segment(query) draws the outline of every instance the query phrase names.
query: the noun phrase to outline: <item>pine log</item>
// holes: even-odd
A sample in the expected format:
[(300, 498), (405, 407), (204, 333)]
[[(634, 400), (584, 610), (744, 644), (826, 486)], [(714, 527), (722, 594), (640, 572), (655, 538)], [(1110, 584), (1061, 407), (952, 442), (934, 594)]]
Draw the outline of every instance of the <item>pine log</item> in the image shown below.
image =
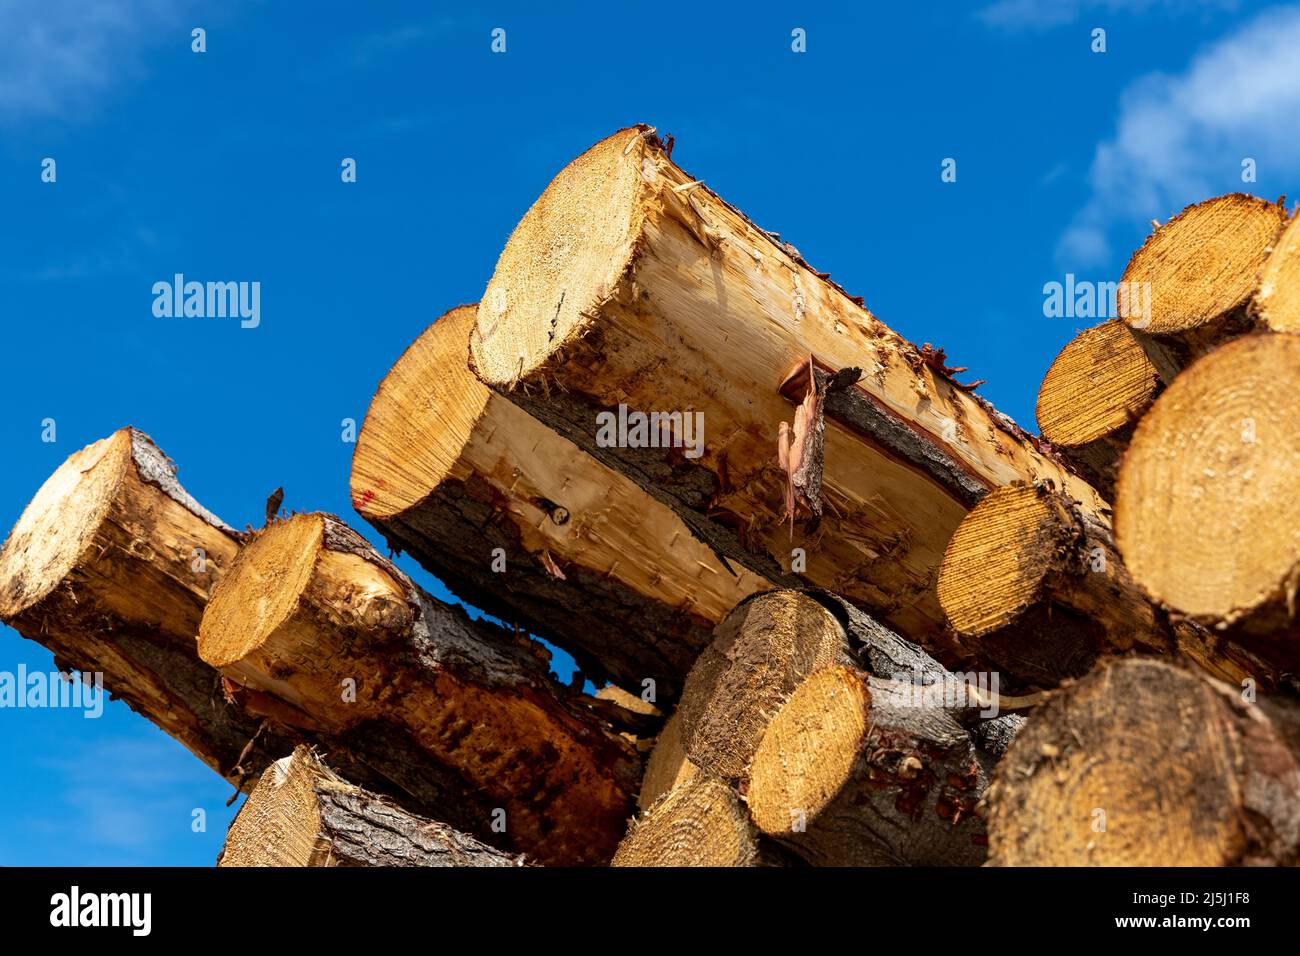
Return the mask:
[(680, 714), (675, 712), (664, 724), (647, 759), (637, 802), (638, 810), (645, 811), (660, 798), (698, 773), (698, 769), (686, 756), (681, 737)]
[(1236, 682), (1252, 677), (1270, 689), (1282, 682), (1282, 675), (1264, 659), (1189, 622), (1172, 619), (1148, 599), (1120, 558), (1109, 523), (1101, 515), (1088, 513), (1060, 492), (1046, 486), (1010, 485), (991, 493), (970, 513), (951, 540), (938, 579), (938, 594), (957, 638), (1002, 669), (1009, 687), (1020, 689), (1046, 688), (1089, 671), (1100, 654), (1139, 651), (1184, 655), (1215, 676)]
[(772, 713), (791, 692), (816, 669), (838, 663), (851, 663), (848, 638), (841, 623), (828, 609), (812, 597), (796, 591), (776, 590), (757, 595), (739, 604), (716, 629), (714, 641), (703, 651), (688, 675), (678, 710), (684, 754), (694, 765), (727, 781), (742, 781)]
[[(354, 507), (385, 536), (391, 549), (408, 552), (464, 600), (505, 621), (518, 624), (573, 653), (584, 675), (602, 684), (606, 676), (639, 694), (646, 679), (653, 679), (657, 701), (675, 700), (688, 667), (708, 639), (710, 630), (738, 600), (768, 585), (751, 571), (728, 572), (669, 508), (477, 380), (469, 370), (465, 356), (476, 307), (463, 305), (438, 319), (409, 347), (380, 384), (358, 438), (350, 480)], [(494, 572), (493, 551), (499, 547), (505, 555), (505, 573)]]
[(125, 428), (72, 454), (43, 485), (19, 519), (0, 552), (0, 619), (53, 652), (59, 670), (102, 675), (105, 689), (180, 742), (208, 766), (237, 786), (250, 785), (262, 769), (301, 738), (265, 724), (225, 701), (218, 673), (198, 659), (194, 641), (213, 585), (227, 572), (239, 549), (241, 536), (196, 502), (176, 480), (176, 468), (145, 433)]
[[(793, 545), (806, 550), (807, 565), (797, 578), (841, 593), (919, 640), (943, 627), (932, 579), (949, 537), (974, 500), (991, 488), (1018, 479), (1051, 478), (1094, 500), (1094, 490), (1036, 451), (1027, 436), (950, 378), (939, 350), (919, 350), (881, 323), (848, 294), (808, 266), (793, 247), (759, 228), (672, 162), (651, 129), (635, 126), (598, 143), (563, 169), (514, 230), (489, 283), (470, 340), (471, 363), (480, 378), (668, 505), (730, 565), (750, 568), (773, 583), (790, 585)], [(684, 447), (693, 412), (703, 416), (701, 447), (609, 448), (595, 416), (624, 405), (627, 411), (682, 413), (672, 435)], [(780, 424), (793, 416), (792, 400), (806, 410), (796, 416), (799, 468), (788, 476), (777, 453)], [(792, 528), (786, 498), (797, 485), (800, 519)], [(819, 388), (808, 385), (810, 363)]]
[(1300, 708), (1292, 698), (1270, 697), (1247, 702), (1239, 690), (1163, 661), (1136, 658), (1107, 662), (1090, 675), (1053, 693), (1034, 715), (997, 768), (988, 799), (990, 864), (1006, 866), (1219, 866), (1253, 864), (1292, 865), (1300, 861)]
[(302, 746), (269, 767), (232, 822), (217, 865), (221, 867), (511, 867), (524, 865), (522, 857), (508, 855), (444, 824), (408, 812), (386, 798), (350, 784), (331, 771), (309, 747)]
[[(429, 597), (350, 529), (330, 515), (304, 514), (271, 525), (248, 544), (216, 591), (199, 627), (199, 654), (238, 687), (279, 703), (285, 723), (348, 739), (387, 740), (396, 735), (413, 745), (391, 759), (393, 776), (411, 771), (409, 764), (443, 769), (449, 792), (427, 814), (547, 864), (607, 862), (622, 833), (640, 768), (634, 749), (548, 676), (548, 654), (538, 645)], [(490, 828), (497, 810), (505, 810), (505, 833)], [(389, 755), (367, 749), (366, 758), (382, 764)]]
[(1119, 475), (1114, 531), (1120, 552), (1135, 580), (1161, 605), (1207, 627), (1287, 671), (1300, 673), (1300, 628), (1295, 619), (1295, 596), (1300, 574), (1300, 500), (1294, 484), (1300, 471), (1300, 411), (1295, 390), (1300, 378), (1300, 336), (1264, 333), (1229, 343), (1187, 369), (1159, 399), (1138, 427)]
[(1154, 232), (1133, 255), (1124, 272), (1120, 289), (1128, 292), (1128, 310), (1121, 305), (1121, 317), (1141, 343), (1166, 384), (1193, 361), (1228, 340), (1261, 326), (1249, 306), (1262, 269), (1288, 218), (1283, 205), (1236, 192), (1189, 206)]
[(1251, 311), (1257, 321), (1273, 331), (1294, 333), (1300, 331), (1300, 224), (1300, 217), (1293, 215), (1276, 241), (1261, 271), (1259, 281), (1251, 303)]
[(754, 821), (763, 833), (782, 841), (814, 866), (979, 865), (986, 855), (985, 828), (977, 808), (986, 787), (994, 757), (980, 749), (951, 709), (927, 705), (913, 693), (915, 686), (879, 678), (836, 665), (816, 672), (800, 685), (771, 721), (753, 760), (747, 796)]
[(1107, 499), (1112, 499), (1119, 460), (1141, 415), (1148, 409), (1161, 389), (1160, 375), (1126, 324), (1113, 320), (1081, 332), (1064, 347), (1051, 364), (1038, 391), (1036, 415), (1042, 436), (1054, 450)]
[(747, 867), (764, 863), (757, 834), (735, 792), (727, 783), (699, 772), (661, 797), (637, 820), (633, 821), (612, 862), (615, 867)]

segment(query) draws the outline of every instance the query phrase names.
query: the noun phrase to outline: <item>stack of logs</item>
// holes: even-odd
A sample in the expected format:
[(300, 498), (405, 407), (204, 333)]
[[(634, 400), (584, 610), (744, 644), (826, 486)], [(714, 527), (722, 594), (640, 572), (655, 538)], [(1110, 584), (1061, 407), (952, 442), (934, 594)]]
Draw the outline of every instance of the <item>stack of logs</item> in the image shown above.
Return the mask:
[[(774, 233), (765, 232), (675, 164), (653, 129), (639, 125), (602, 140), (562, 170), (512, 233), (480, 303), (446, 312), (414, 341), (380, 384), (357, 441), (350, 481), (354, 508), (386, 542), (387, 557), (334, 514), (269, 512), (264, 527), (237, 532), (194, 501), (149, 436), (128, 427), (72, 455), (39, 490), (0, 551), (0, 619), (52, 651), (61, 670), (103, 673), (106, 687), (247, 794), (219, 858), (222, 866), (1291, 864), (1300, 861), (1300, 625), (1294, 616), (1300, 577), (1300, 405), (1300, 229), (1279, 204), (1233, 194), (1189, 207), (1136, 251), (1119, 286), (1120, 317), (1081, 334), (1054, 361), (1038, 394), (1042, 438), (1031, 437), (956, 380), (941, 350), (907, 343)], [(485, 618), (432, 598), (392, 562), (407, 553)], [(543, 640), (572, 654), (578, 671), (568, 687), (553, 678)]]

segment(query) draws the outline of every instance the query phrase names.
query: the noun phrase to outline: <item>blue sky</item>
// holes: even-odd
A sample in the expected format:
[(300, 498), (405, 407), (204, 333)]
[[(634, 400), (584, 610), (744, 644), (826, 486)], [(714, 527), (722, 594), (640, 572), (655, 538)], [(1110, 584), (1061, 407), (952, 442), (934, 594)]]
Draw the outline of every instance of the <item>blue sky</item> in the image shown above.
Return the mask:
[[(1271, 198), (1300, 189), (1294, 119), (1300, 112), (1300, 8), (1282, 5), (1102, 0), (1013, 0), (965, 4), (702, 4), (676, 10), (659, 5), (490, 3), (459, 11), (427, 3), (186, 3), (167, 0), (0, 0), (0, 299), (6, 360), (0, 378), (0, 528), (10, 528), (36, 489), (69, 453), (129, 422), (154, 435), (196, 498), (237, 527), (259, 521), (267, 493), (283, 484), (286, 507), (351, 516), (341, 419), (362, 419), (377, 382), (412, 337), (449, 306), (478, 299), (512, 226), (562, 164), (614, 129), (643, 120), (677, 136), (674, 158), (765, 227), (779, 232), (905, 336), (944, 346), (997, 406), (1031, 428), (1035, 390), (1053, 355), (1085, 321), (1043, 317), (1043, 285), (1072, 272), (1083, 279), (1115, 280), (1150, 224), (1209, 194), (1241, 189)], [(61, 710), (0, 712), (0, 864), (212, 864), (229, 818), (227, 785), (140, 717), (113, 703), (99, 721)], [(193, 279), (261, 282), (261, 324), (153, 317), (151, 286), (179, 272)], [(49, 653), (0, 626), (0, 670), (52, 666)], [(340, 182), (342, 158), (357, 159), (357, 183)], [(191, 53), (191, 28), (207, 29), (207, 52)], [(1242, 185), (1241, 160), (1256, 160), (1258, 183)], [(41, 443), (44, 418), (57, 420), (58, 442)], [(506, 53), (490, 52), (492, 29), (506, 30)], [(57, 182), (41, 182), (43, 158), (56, 159)], [(806, 30), (807, 53), (791, 51), (792, 29)], [(1106, 29), (1106, 53), (1091, 52), (1093, 28)], [(956, 182), (940, 181), (944, 158), (957, 160)], [(192, 833), (193, 809), (207, 811), (207, 832)], [(408, 561), (403, 566), (432, 591), (441, 587)]]

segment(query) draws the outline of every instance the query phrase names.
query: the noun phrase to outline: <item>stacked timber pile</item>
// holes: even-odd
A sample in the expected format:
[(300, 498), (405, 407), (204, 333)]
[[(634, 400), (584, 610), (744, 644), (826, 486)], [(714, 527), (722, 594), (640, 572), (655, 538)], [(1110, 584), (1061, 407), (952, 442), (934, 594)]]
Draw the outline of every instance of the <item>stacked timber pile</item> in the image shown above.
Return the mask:
[[(906, 342), (776, 234), (766, 232), (671, 160), (671, 145), (640, 125), (601, 140), (560, 172), (510, 235), (479, 304), (447, 311), (414, 340), (380, 383), (356, 442), (350, 499), (389, 554), (333, 514), (269, 512), (264, 526), (238, 533), (193, 500), (153, 441), (129, 427), (72, 455), (35, 495), (0, 551), (0, 619), (52, 650), (60, 669), (102, 675), (107, 688), (248, 795), (228, 834), (220, 866), (920, 866), (1300, 862), (1299, 501), (1300, 231), (1281, 205), (1237, 194), (1209, 199), (1170, 219), (1133, 256), (1120, 285), (1121, 315), (1071, 341), (1048, 370), (1037, 399), (1042, 438), (1031, 437), (957, 380), (941, 349)], [(437, 601), (394, 562), (405, 553), (486, 618)], [(560, 684), (542, 640), (574, 656), (574, 680)]]

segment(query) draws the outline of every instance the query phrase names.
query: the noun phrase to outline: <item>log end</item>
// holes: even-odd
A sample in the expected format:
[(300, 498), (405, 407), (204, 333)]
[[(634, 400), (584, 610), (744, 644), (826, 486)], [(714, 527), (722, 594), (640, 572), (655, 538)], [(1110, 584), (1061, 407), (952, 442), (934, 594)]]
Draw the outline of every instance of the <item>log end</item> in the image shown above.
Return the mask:
[[(1223, 346), (1182, 373), (1140, 422), (1120, 471), (1116, 494), (1115, 529), (1116, 543), (1131, 574), (1157, 601), (1208, 625), (1231, 624), (1270, 608), (1284, 608), (1292, 602), (1300, 565), (1300, 498), (1295, 491), (1295, 475), (1300, 472), (1300, 409), (1293, 385), (1300, 376), (1300, 336), (1251, 335)], [(1284, 621), (1269, 619), (1269, 625), (1284, 626)]]
[(49, 595), (76, 565), (110, 509), (132, 457), (134, 430), (125, 428), (72, 454), (45, 482), (20, 517), (0, 552), (0, 620), (11, 620)]
[(703, 774), (698, 774), (659, 799), (631, 828), (617, 850), (611, 865), (618, 867), (745, 867), (755, 865), (758, 858), (757, 840), (743, 807), (732, 789), (724, 782)]
[(270, 635), (282, 626), (297, 609), (311, 578), (324, 542), (325, 518), (316, 514), (299, 514), (281, 522), (276, 522), (257, 535), (239, 555), (231, 570), (215, 589), (200, 626), (198, 645), (200, 657), (209, 665), (220, 668), (236, 663), (264, 645)]
[(321, 820), (315, 789), (318, 781), (331, 776), (309, 748), (299, 746), (292, 755), (276, 761), (265, 772), (230, 826), (225, 845), (218, 863), (219, 867), (286, 866), (300, 867), (320, 865), (318, 848)]
[(475, 305), (462, 305), (442, 315), (409, 346), (383, 379), (372, 401), (359, 434), (353, 457), (350, 484), (353, 506), (365, 518), (380, 521), (394, 517), (425, 500), (454, 469), (492, 393), (468, 370), (466, 345), (477, 314)]
[(867, 720), (871, 707), (871, 694), (865, 682), (849, 668), (839, 666), (822, 669), (808, 678), (790, 697), (770, 722), (751, 764), (748, 800), (752, 817), (761, 831), (769, 836), (789, 838), (830, 803), (849, 780), (863, 742), (869, 730)]
[(989, 796), (990, 865), (1008, 866), (1219, 866), (1238, 861), (1243, 844), (1244, 798), (1237, 775), (1243, 741), (1220, 690), (1193, 673), (1151, 658), (1114, 661), (1056, 693), (1034, 714), (999, 765)]
[(980, 637), (1008, 626), (1041, 598), (1045, 580), (1067, 535), (1049, 498), (1027, 483), (1000, 487), (985, 497), (964, 519), (949, 542), (939, 572), (937, 587), (940, 603), (953, 629), (961, 636)]
[(1122, 322), (1110, 321), (1080, 333), (1061, 350), (1046, 373), (1038, 393), (1036, 417), (1043, 436), (1052, 444), (1069, 448), (1088, 444), (1120, 431), (1137, 420), (1151, 404), (1159, 389), (1159, 373), (1129, 329)]
[(613, 294), (632, 257), (644, 184), (655, 179), (656, 154), (645, 143), (646, 126), (623, 129), (598, 143), (568, 164), (552, 181), (514, 229), (484, 294), (470, 340), (471, 364), (481, 379), (492, 387), (509, 388), (545, 364), (551, 354), (581, 335), (597, 305)]
[[(1175, 335), (1197, 329), (1246, 304), (1253, 293), (1260, 270), (1286, 218), (1285, 210), (1276, 204), (1241, 192), (1217, 197), (1192, 205), (1155, 231), (1133, 255), (1124, 272), (1122, 283), (1134, 298), (1127, 311), (1120, 309), (1122, 319), (1131, 327), (1152, 335)], [(1149, 289), (1149, 315), (1146, 308)]]
[(1293, 217), (1279, 237), (1261, 272), (1259, 285), (1253, 303), (1254, 314), (1269, 328), (1279, 332), (1300, 332), (1300, 224), (1300, 217)]

